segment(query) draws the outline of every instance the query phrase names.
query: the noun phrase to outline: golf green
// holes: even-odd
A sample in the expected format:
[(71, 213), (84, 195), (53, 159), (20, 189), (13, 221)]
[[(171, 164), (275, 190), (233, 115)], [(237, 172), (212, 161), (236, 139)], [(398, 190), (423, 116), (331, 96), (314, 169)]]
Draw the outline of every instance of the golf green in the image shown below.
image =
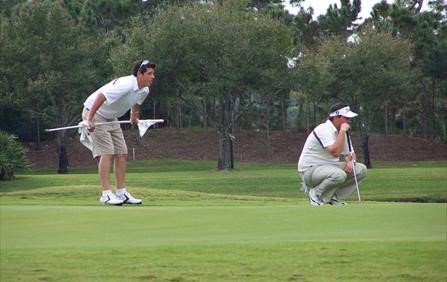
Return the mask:
[(445, 220), (446, 204), (382, 203), (369, 203), (367, 204), (353, 204), (345, 207), (277, 206), (205, 206), (201, 207), (187, 206), (161, 207), (139, 206), (108, 207), (64, 206), (1, 206), (1, 248), (32, 248), (103, 247), (115, 246), (124, 236), (128, 246), (156, 246), (186, 244), (216, 244), (254, 242), (336, 241), (395, 240), (445, 240), (447, 224)]

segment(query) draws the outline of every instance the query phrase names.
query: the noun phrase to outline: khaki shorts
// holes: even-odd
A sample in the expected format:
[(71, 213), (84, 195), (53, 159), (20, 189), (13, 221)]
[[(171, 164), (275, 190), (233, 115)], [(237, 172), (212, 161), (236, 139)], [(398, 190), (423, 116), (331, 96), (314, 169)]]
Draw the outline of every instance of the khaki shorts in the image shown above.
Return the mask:
[[(92, 153), (94, 158), (103, 155), (115, 155), (122, 154), (126, 155), (128, 153), (126, 144), (120, 124), (116, 123), (117, 124), (104, 125), (100, 125), (96, 127), (94, 131), (90, 133), (92, 140)], [(118, 119), (107, 119), (95, 113), (93, 120), (94, 123), (115, 121)], [(82, 114), (82, 119), (85, 120), (87, 119), (89, 112), (88, 108), (84, 108)]]

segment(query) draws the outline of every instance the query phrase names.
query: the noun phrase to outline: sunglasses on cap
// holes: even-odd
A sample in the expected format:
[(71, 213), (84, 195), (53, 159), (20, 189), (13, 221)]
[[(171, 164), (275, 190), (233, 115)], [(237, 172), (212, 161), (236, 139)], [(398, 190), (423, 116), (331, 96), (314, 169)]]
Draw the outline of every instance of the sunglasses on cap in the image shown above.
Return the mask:
[(155, 68), (155, 64), (152, 63), (148, 60), (143, 60), (139, 68), (140, 71), (142, 67), (145, 66), (149, 65), (150, 68)]

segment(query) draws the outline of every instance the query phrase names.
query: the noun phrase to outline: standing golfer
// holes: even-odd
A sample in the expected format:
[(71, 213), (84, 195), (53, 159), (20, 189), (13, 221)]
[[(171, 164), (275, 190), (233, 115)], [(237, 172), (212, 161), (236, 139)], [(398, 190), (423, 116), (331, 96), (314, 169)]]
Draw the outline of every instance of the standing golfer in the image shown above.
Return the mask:
[[(308, 136), (299, 159), (298, 168), (303, 184), (311, 205), (318, 206), (327, 203), (334, 205), (346, 205), (346, 201), (356, 188), (356, 180), (360, 181), (366, 176), (367, 170), (366, 166), (360, 163), (355, 163), (355, 153), (350, 154), (347, 135), (347, 131), (350, 129), (351, 119), (358, 115), (351, 111), (347, 104), (337, 103), (331, 107), (328, 119), (325, 123), (318, 125)], [(353, 175), (354, 170), (356, 172), (357, 180)]]
[[(133, 64), (132, 75), (124, 76), (113, 80), (100, 88), (90, 95), (84, 103), (84, 108), (82, 114), (83, 120), (87, 121), (92, 139), (92, 152), (94, 158), (99, 158), (98, 170), (102, 185), (102, 195), (99, 201), (104, 204), (116, 205), (129, 204), (141, 204), (142, 200), (134, 198), (126, 189), (125, 184), (126, 165), (128, 152), (123, 133), (119, 124), (102, 125), (95, 128), (95, 123), (115, 121), (131, 109), (130, 120), (132, 124), (136, 124), (138, 120), (140, 106), (149, 94), (149, 88), (155, 78), (155, 65), (147, 60), (139, 60)], [(113, 163), (116, 182), (116, 195), (112, 193), (109, 177), (110, 171)]]

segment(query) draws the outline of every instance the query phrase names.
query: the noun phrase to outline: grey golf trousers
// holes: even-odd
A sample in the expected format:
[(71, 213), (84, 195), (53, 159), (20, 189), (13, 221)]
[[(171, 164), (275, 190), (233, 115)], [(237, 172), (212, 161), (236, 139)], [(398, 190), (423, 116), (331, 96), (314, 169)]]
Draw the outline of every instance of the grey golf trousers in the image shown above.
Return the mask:
[[(334, 195), (341, 200), (347, 200), (356, 189), (354, 174), (352, 173), (347, 174), (343, 169), (345, 165), (345, 162), (340, 162), (335, 165), (324, 165), (314, 166), (310, 168), (302, 174), (303, 179), (306, 185), (310, 189), (316, 189), (317, 194), (322, 202), (329, 202)], [(357, 177), (358, 183), (366, 177), (367, 169), (365, 165), (360, 163), (355, 163), (355, 170)]]

